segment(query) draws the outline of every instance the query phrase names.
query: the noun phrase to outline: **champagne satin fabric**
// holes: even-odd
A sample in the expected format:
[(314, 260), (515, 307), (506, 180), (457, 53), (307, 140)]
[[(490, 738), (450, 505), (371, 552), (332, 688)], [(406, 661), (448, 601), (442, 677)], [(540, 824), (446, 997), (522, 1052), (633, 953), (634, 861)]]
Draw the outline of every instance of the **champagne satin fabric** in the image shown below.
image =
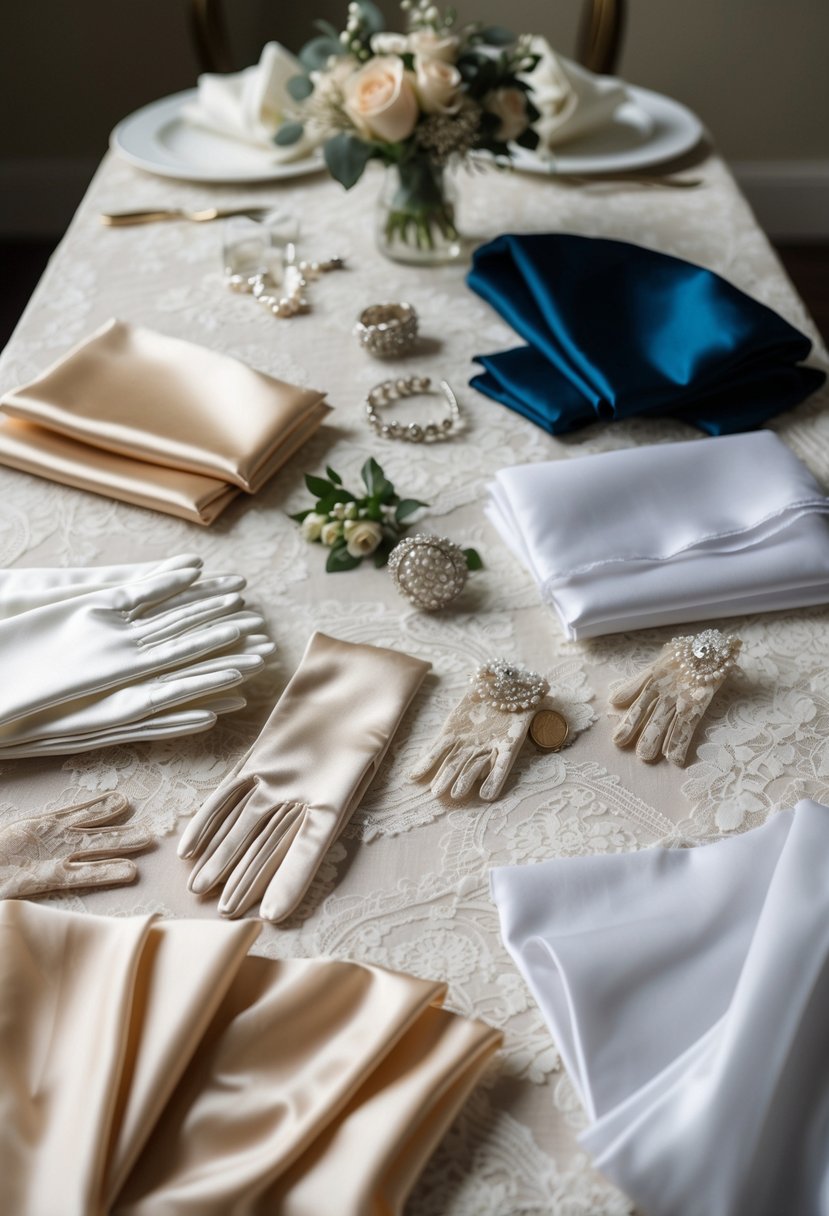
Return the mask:
[(329, 410), (322, 393), (290, 385), (249, 368), (231, 357), (113, 319), (31, 383), (6, 393), (0, 402), (5, 416), (0, 427), (0, 462), (68, 484), (209, 525), (240, 490), (255, 494), (316, 430)]
[(355, 963), (246, 957), (260, 927), (255, 922), (175, 921), (100, 918), (5, 900), (0, 906), (0, 1210), (20, 1216), (160, 1216), (317, 1216), (324, 1211), (349, 1216), (398, 1213), (420, 1170), (499, 1044), (497, 1031), (440, 1009), (445, 986)]

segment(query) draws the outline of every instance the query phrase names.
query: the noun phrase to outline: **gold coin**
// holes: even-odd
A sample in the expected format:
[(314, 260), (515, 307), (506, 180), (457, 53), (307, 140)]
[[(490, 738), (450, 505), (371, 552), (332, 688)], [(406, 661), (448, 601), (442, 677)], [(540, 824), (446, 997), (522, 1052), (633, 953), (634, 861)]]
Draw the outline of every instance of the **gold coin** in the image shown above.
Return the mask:
[(561, 749), (567, 740), (569, 732), (568, 723), (562, 714), (554, 710), (548, 709), (543, 709), (535, 714), (531, 722), (529, 732), (531, 737), (538, 747), (544, 750), (556, 751)]

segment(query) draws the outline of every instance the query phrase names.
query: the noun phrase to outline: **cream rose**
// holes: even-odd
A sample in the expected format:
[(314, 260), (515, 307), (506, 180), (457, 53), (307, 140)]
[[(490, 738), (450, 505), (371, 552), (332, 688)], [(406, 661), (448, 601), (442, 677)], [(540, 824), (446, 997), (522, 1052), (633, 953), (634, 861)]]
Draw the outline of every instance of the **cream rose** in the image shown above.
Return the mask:
[(327, 516), (312, 512), (305, 517), (301, 524), (301, 534), (306, 541), (313, 542), (320, 538), (323, 527), (328, 521)]
[(426, 113), (449, 113), (457, 108), (461, 76), (459, 71), (454, 65), (439, 59), (416, 54), (414, 63), (415, 71), (415, 88), (422, 110)]
[(420, 29), (412, 32), (408, 37), (409, 49), (416, 55), (440, 60), (447, 63), (455, 64), (459, 47), (459, 39), (453, 35), (439, 35), (432, 29)]
[(330, 521), (322, 527), (320, 535), (321, 542), (328, 546), (332, 546), (343, 536), (343, 524), (336, 521)]
[(500, 123), (494, 134), (495, 140), (507, 142), (516, 138), (529, 126), (524, 92), (518, 88), (505, 87), (490, 92), (484, 100), (484, 108), (499, 119)]
[(409, 48), (407, 35), (394, 32), (382, 32), (372, 36), (370, 42), (371, 49), (375, 55), (389, 55), (394, 54), (403, 55)]
[(375, 137), (390, 143), (404, 140), (412, 133), (419, 115), (418, 103), (413, 86), (405, 71), (403, 60), (396, 56), (379, 56), (369, 61), (345, 81), (343, 86), (344, 110), (360, 132), (370, 138)]
[(382, 529), (379, 523), (366, 520), (348, 521), (352, 524), (351, 528), (346, 525), (347, 549), (350, 556), (357, 558), (369, 555), (376, 550), (382, 539)]

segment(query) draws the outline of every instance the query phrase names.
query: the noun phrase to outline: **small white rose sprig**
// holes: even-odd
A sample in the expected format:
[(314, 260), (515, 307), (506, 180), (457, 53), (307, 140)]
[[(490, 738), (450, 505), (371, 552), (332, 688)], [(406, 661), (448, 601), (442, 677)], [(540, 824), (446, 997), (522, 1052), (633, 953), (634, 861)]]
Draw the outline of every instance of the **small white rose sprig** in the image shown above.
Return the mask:
[[(325, 569), (329, 572), (341, 572), (357, 568), (365, 558), (372, 557), (375, 568), (385, 566), (392, 550), (409, 527), (408, 519), (428, 504), (412, 498), (401, 498), (377, 461), (370, 457), (360, 470), (365, 493), (358, 495), (345, 487), (339, 474), (330, 467), (326, 467), (326, 477), (305, 474), (306, 487), (316, 498), (315, 506), (290, 516), (299, 524), (303, 537), (310, 542), (323, 544), (330, 549)], [(474, 550), (464, 550), (470, 570), (480, 568), (480, 558)]]

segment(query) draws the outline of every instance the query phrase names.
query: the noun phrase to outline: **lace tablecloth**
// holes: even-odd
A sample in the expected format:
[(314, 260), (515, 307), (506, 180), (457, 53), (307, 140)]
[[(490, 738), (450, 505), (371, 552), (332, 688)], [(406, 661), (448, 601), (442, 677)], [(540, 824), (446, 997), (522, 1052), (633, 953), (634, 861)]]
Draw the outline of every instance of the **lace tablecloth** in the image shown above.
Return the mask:
[[(607, 685), (652, 657), (672, 630), (649, 630), (581, 644), (564, 643), (551, 612), (541, 606), (534, 586), (482, 517), (483, 487), (499, 466), (697, 434), (676, 422), (644, 421), (588, 430), (563, 443), (466, 387), (473, 354), (511, 346), (515, 335), (464, 285), (461, 267), (419, 271), (382, 260), (372, 247), (373, 209), (381, 178), (372, 172), (348, 195), (321, 174), (270, 187), (205, 188), (155, 179), (107, 157), (0, 362), (0, 389), (27, 379), (112, 315), (221, 350), (287, 380), (325, 388), (337, 412), (265, 492), (237, 502), (208, 530), (0, 468), (0, 565), (92, 564), (196, 551), (211, 571), (240, 571), (280, 647), (276, 663), (252, 686), (249, 707), (204, 736), (70, 757), (3, 764), (0, 815), (9, 820), (117, 786), (160, 833), (158, 848), (142, 859), (137, 886), (55, 902), (97, 913), (213, 917), (215, 903), (190, 897), (174, 847), (180, 818), (191, 813), (253, 739), (315, 627), (347, 639), (396, 646), (432, 661), (433, 670), (359, 812), (324, 864), (307, 899), (287, 928), (265, 927), (256, 948), (269, 956), (323, 955), (364, 960), (449, 981), (451, 1007), (504, 1028), (506, 1048), (429, 1165), (408, 1207), (412, 1216), (600, 1216), (629, 1212), (629, 1203), (594, 1172), (574, 1141), (583, 1113), (534, 1004), (501, 944), (487, 885), (488, 866), (578, 853), (628, 850), (661, 839), (695, 839), (756, 824), (773, 808), (806, 796), (829, 800), (829, 608), (758, 616), (732, 623), (744, 640), (743, 669), (716, 700), (706, 736), (686, 771), (644, 765), (612, 746), (605, 706)], [(482, 171), (460, 178), (463, 228), (485, 239), (504, 231), (572, 231), (635, 241), (712, 267), (816, 337), (814, 327), (724, 165), (714, 157), (693, 171), (705, 179), (698, 190), (670, 191), (615, 183), (576, 189), (536, 177)], [(301, 474), (332, 465), (351, 483), (368, 455), (376, 456), (402, 492), (433, 504), (423, 526), (478, 548), (485, 562), (451, 612), (422, 616), (397, 596), (385, 570), (324, 574), (325, 550), (305, 543), (286, 513), (308, 504)], [(524, 753), (502, 801), (456, 808), (438, 803), (402, 775), (460, 694), (473, 665), (502, 653), (548, 673), (575, 740), (561, 755)], [(301, 217), (303, 257), (347, 253), (349, 268), (312, 286), (313, 313), (288, 321), (274, 320), (249, 297), (231, 294), (221, 283), (221, 225), (158, 224), (124, 229), (101, 228), (99, 210), (235, 202), (240, 199), (283, 205)], [(418, 448), (373, 438), (364, 424), (364, 394), (380, 378), (419, 371), (447, 378), (460, 391), (466, 430), (446, 444)], [(420, 311), (424, 340), (418, 356), (388, 366), (371, 361), (350, 333), (355, 317), (369, 302), (407, 299)], [(824, 391), (777, 427), (822, 480), (829, 483), (829, 414)]]

